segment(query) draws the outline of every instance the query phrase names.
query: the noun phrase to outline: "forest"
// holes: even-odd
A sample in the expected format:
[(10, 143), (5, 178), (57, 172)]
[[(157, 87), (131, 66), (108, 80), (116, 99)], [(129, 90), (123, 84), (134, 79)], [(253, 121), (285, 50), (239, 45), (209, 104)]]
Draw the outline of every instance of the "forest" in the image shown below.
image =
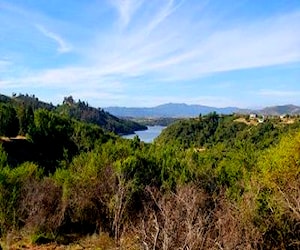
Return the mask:
[(266, 117), (262, 123), (249, 121), (247, 115), (222, 115), (215, 113), (188, 119), (177, 120), (170, 124), (152, 144), (143, 143), (137, 136), (132, 141), (122, 138), (113, 126), (117, 124), (119, 129), (130, 125), (122, 120), (101, 123), (91, 119), (99, 115), (90, 116), (88, 110), (106, 113), (100, 109), (91, 108), (88, 104), (68, 98), (60, 106), (38, 102), (35, 97), (22, 98), (1, 96), (0, 103), (0, 249), (69, 249), (232, 249), (300, 249), (300, 116), (295, 116), (284, 120), (279, 117)]

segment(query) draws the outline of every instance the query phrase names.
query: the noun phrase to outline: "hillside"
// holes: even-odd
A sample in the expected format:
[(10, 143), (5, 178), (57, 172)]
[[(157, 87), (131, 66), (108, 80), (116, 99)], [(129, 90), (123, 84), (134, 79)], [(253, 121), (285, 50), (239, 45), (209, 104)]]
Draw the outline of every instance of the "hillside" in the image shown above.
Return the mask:
[[(219, 115), (215, 113), (176, 121), (166, 128), (153, 144), (142, 143), (138, 137), (128, 140), (108, 132), (96, 125), (72, 118), (63, 112), (72, 112), (79, 117), (90, 111), (88, 105), (81, 102), (76, 103), (67, 97), (62, 105), (55, 110), (37, 109), (18, 109), (10, 103), (0, 103), (0, 247), (6, 249), (29, 249), (55, 249), (58, 244), (60, 249), (128, 249), (279, 249), (298, 249), (300, 236), (299, 204), (300, 184), (299, 174), (300, 160), (300, 120), (296, 116), (293, 124), (282, 123), (279, 118), (268, 118), (262, 123), (254, 125), (241, 122), (238, 115)], [(21, 130), (26, 131), (26, 136), (14, 138)]]
[(300, 108), (299, 106), (291, 105), (291, 104), (289, 105), (274, 106), (263, 108), (265, 109), (259, 110), (259, 112), (258, 113), (266, 115), (286, 115), (284, 114), (295, 115), (300, 114)]
[(186, 117), (194, 117), (200, 114), (204, 115), (214, 111), (221, 114), (230, 114), (237, 111), (239, 109), (234, 107), (219, 108), (200, 105), (189, 105), (182, 103), (183, 104), (175, 103), (168, 103), (170, 104), (165, 104), (154, 107), (148, 108), (137, 108), (115, 107), (108, 107), (103, 109), (114, 115), (121, 117), (167, 117), (179, 118)]
[(245, 123), (243, 118), (236, 119), (240, 116), (232, 115), (222, 116), (215, 113), (211, 113), (201, 117), (177, 121), (173, 123), (165, 129), (162, 132), (155, 141), (161, 145), (168, 145), (170, 144), (179, 146), (185, 148), (195, 147), (196, 148), (207, 148), (213, 146), (218, 143), (223, 143), (229, 148), (234, 146), (233, 143), (237, 141), (245, 141), (245, 138), (254, 144), (259, 143), (255, 146), (258, 148), (265, 148), (270, 146), (270, 144), (276, 143), (279, 139), (279, 135), (287, 132), (290, 130), (299, 130), (300, 128), (299, 119), (296, 119), (294, 125), (288, 126), (275, 118), (266, 119), (263, 123)]
[(31, 96), (27, 94), (26, 95), (20, 94), (18, 95), (14, 94), (12, 95), (14, 96), (10, 97), (3, 95), (0, 94), (0, 103), (9, 103), (13, 105), (26, 107), (30, 107), (34, 110), (39, 109), (55, 110), (55, 106), (53, 104), (44, 102), (38, 99), (35, 95), (31, 95)]
[(79, 101), (75, 102), (72, 97), (66, 97), (62, 105), (55, 106), (52, 104), (41, 101), (33, 95), (32, 96), (19, 94), (21, 95), (15, 95), (12, 97), (8, 97), (0, 94), (0, 102), (10, 104), (15, 107), (21, 112), (21, 110), (32, 109), (31, 113), (32, 112), (39, 109), (43, 109), (56, 112), (62, 115), (70, 116), (72, 118), (94, 124), (98, 125), (107, 130), (119, 134), (131, 134), (138, 130), (144, 130), (148, 127), (139, 124), (139, 123), (124, 119), (119, 118), (114, 116), (100, 108), (90, 107), (87, 103)]
[(79, 101), (75, 102), (72, 97), (66, 97), (62, 105), (60, 105), (56, 108), (56, 112), (63, 115), (67, 115), (73, 118), (90, 123), (98, 125), (110, 131), (114, 132), (118, 134), (131, 134), (135, 131), (141, 130), (145, 130), (148, 128), (136, 122), (119, 118), (110, 114), (109, 112), (105, 112), (103, 109), (99, 108), (90, 107), (87, 103)]
[(6, 103), (11, 101), (11, 98), (7, 96), (0, 94), (0, 102), (2, 102)]

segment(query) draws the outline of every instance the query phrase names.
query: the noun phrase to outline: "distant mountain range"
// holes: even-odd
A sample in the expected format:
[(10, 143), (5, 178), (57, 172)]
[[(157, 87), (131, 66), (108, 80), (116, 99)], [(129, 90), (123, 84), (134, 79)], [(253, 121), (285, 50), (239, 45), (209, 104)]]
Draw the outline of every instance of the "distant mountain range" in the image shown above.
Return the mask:
[(220, 114), (226, 114), (239, 113), (243, 114), (254, 113), (268, 115), (298, 114), (300, 114), (300, 107), (293, 105), (286, 105), (269, 107), (259, 110), (241, 109), (237, 107), (229, 107), (221, 108), (199, 105), (190, 105), (182, 103), (169, 103), (153, 107), (142, 108), (114, 107), (110, 107), (104, 108), (104, 110), (116, 116), (121, 117), (131, 117), (135, 118), (144, 117), (151, 117), (155, 118), (160, 117), (194, 117), (200, 114), (205, 115), (211, 112), (216, 112)]
[(104, 108), (104, 110), (116, 116), (123, 117), (191, 117), (198, 116), (200, 113), (204, 115), (214, 111), (218, 112), (216, 113), (229, 114), (235, 112), (239, 109), (238, 108), (232, 107), (222, 108), (218, 108), (200, 105), (189, 105), (182, 103), (169, 103), (154, 107), (146, 108), (138, 108), (116, 107), (110, 107)]
[(279, 115), (288, 114), (293, 115), (300, 114), (300, 108), (299, 106), (291, 105), (283, 105), (281, 106), (277, 106), (267, 107), (259, 111), (259, 113), (267, 115)]

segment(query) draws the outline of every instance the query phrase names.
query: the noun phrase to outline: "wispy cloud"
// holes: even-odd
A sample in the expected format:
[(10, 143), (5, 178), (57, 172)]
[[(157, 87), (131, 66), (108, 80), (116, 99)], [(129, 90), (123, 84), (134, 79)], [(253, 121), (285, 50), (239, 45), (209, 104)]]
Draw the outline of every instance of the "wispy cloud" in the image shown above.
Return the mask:
[(36, 25), (36, 28), (45, 36), (51, 39), (55, 42), (56, 42), (58, 46), (57, 51), (60, 53), (66, 53), (71, 51), (72, 49), (71, 45), (66, 42), (62, 37), (57, 34), (46, 29), (44, 26), (40, 25)]
[[(101, 43), (96, 45), (90, 53), (100, 55), (99, 59), (90, 64), (49, 69), (38, 72), (30, 72), (25, 76), (10, 81), (29, 86), (59, 88), (63, 85), (73, 91), (87, 89), (91, 92), (98, 92), (101, 85), (103, 93), (117, 93), (111, 89), (117, 89), (121, 92), (125, 83), (131, 84), (131, 79), (137, 77), (147, 77), (148, 81), (156, 82), (161, 81), (185, 81), (203, 77), (216, 72), (228, 71), (288, 63), (300, 60), (300, 32), (296, 26), (290, 24), (300, 23), (300, 12), (273, 18), (264, 21), (244, 24), (233, 28), (222, 30), (214, 30), (206, 37), (201, 36), (201, 31), (196, 30), (191, 21), (182, 26), (179, 25), (177, 30), (171, 32), (165, 31), (170, 27), (155, 27), (155, 31), (150, 35), (140, 31), (125, 33), (112, 39), (111, 46), (103, 47)], [(58, 36), (54, 35), (61, 45), (64, 51), (69, 48)], [(118, 86), (111, 88), (110, 82), (118, 82)], [(192, 37), (199, 37), (194, 42), (190, 41)], [(49, 32), (42, 28), (43, 32), (49, 36)], [(168, 1), (166, 9), (171, 8)], [(151, 24), (153, 18), (146, 21)], [(188, 31), (185, 25), (191, 25)], [(206, 99), (205, 103), (213, 103)], [(266, 91), (260, 94), (268, 95)], [(50, 36), (54, 39), (51, 31)], [(162, 37), (157, 36), (164, 33)]]
[(184, 1), (185, 0), (180, 0), (179, 3), (176, 3), (176, 0), (167, 0), (165, 5), (163, 5), (161, 9), (157, 12), (153, 19), (149, 23), (146, 29), (147, 31), (147, 33), (149, 33), (153, 30), (177, 9)]
[[(66, 53), (72, 50), (72, 46), (76, 47), (76, 56), (73, 52), (71, 57), (59, 57), (59, 63), (53, 64), (53, 58), (44, 57), (44, 54), (37, 54), (37, 58), (44, 63), (34, 62), (31, 67), (30, 63), (19, 66), (25, 71), (2, 79), (0, 86), (7, 89), (18, 88), (37, 88), (65, 89), (74, 94), (82, 94), (89, 98), (110, 100), (115, 100), (113, 96), (117, 96), (119, 101), (128, 102), (132, 101), (132, 96), (125, 94), (134, 89), (138, 78), (142, 85), (145, 78), (148, 85), (172, 86), (172, 82), (185, 84), (196, 79), (200, 82), (206, 77), (221, 72), (228, 72), (300, 62), (300, 10), (274, 15), (266, 15), (258, 19), (254, 16), (248, 19), (233, 19), (216, 9), (214, 1), (208, 1), (161, 0), (109, 0), (108, 6), (106, 1), (96, 1), (92, 3), (94, 9), (101, 9), (104, 13), (88, 16), (89, 12), (82, 15), (80, 20), (70, 19), (68, 15), (62, 20), (56, 20), (44, 12), (34, 9), (26, 8), (23, 12), (12, 9), (14, 16), (20, 16), (19, 20), (12, 19), (15, 23), (15, 27), (23, 27), (22, 20), (27, 19), (27, 36), (26, 45), (34, 47), (35, 39), (31, 39), (31, 34), (37, 35), (36, 29), (56, 45), (58, 53)], [(231, 99), (211, 96), (207, 93), (201, 97), (196, 97), (197, 89), (188, 96), (165, 96), (157, 90), (157, 96), (146, 93), (141, 94), (140, 103), (147, 98), (148, 103), (186, 100), (211, 105), (219, 100), (222, 105), (226, 103), (230, 105), (235, 103)], [(258, 91), (260, 97), (295, 96), (295, 92), (262, 90)], [(230, 91), (231, 83), (238, 84), (237, 80), (228, 78), (220, 81), (219, 85), (215, 83), (214, 87), (226, 91)], [(34, 55), (29, 53), (40, 53), (40, 51), (29, 51), (21, 60), (29, 62)], [(6, 62), (0, 60), (0, 70), (6, 67)], [(236, 7), (227, 5), (225, 10), (229, 12)], [(44, 25), (37, 25), (32, 29), (31, 23), (38, 23)], [(50, 27), (60, 27), (53, 31)], [(117, 15), (112, 15), (113, 11), (117, 11)], [(78, 2), (79, 6), (86, 5)]]
[[(104, 76), (100, 73), (98, 68), (78, 67), (69, 67), (62, 69), (52, 69), (43, 71), (36, 73), (31, 73), (27, 76), (20, 77), (3, 80), (0, 79), (0, 89), (4, 89), (9, 92), (17, 90), (25, 93), (29, 93), (33, 91), (37, 91), (40, 89), (47, 89), (51, 91), (59, 90), (63, 94), (58, 96), (55, 101), (60, 102), (63, 96), (72, 94), (76, 99), (91, 100), (97, 100), (101, 102), (107, 102), (112, 100), (116, 101), (122, 99), (124, 91), (124, 84), (123, 84), (108, 76)], [(41, 98), (48, 99), (42, 96), (41, 95)], [(48, 98), (50, 102), (52, 98)]]
[[(111, 75), (121, 79), (139, 76), (147, 76), (156, 80), (178, 81), (199, 78), (216, 72), (220, 72), (282, 64), (300, 61), (300, 32), (296, 24), (300, 24), (300, 11), (280, 16), (274, 16), (264, 20), (242, 23), (220, 29), (210, 28), (210, 23), (205, 19), (194, 20), (193, 15), (181, 17), (184, 13), (181, 9), (185, 2), (176, 0), (156, 1), (128, 0), (110, 0), (120, 13), (120, 17), (126, 25), (131, 25), (131, 31), (114, 31), (110, 34), (106, 34), (99, 38), (94, 45), (89, 40), (84, 44), (82, 50), (88, 53), (82, 55), (85, 62), (93, 57), (93, 68), (98, 68), (98, 76)], [(72, 48), (62, 37), (40, 25), (37, 25), (38, 30), (58, 44), (58, 51), (62, 53), (69, 52)], [(152, 11), (145, 16), (138, 12), (143, 6)], [(129, 23), (134, 14), (139, 15), (134, 24)], [(73, 72), (67, 67), (63, 67), (60, 71)], [(89, 69), (92, 65), (81, 65), (78, 67)], [(196, 14), (200, 16), (205, 12), (205, 8)], [(110, 42), (103, 43), (103, 36)], [(97, 31), (100, 36), (102, 31)]]
[[(171, 76), (169, 80), (176, 80), (194, 78), (200, 77), (206, 74), (243, 69), (268, 66), (300, 61), (300, 31), (296, 28), (295, 23), (300, 23), (300, 12), (295, 14), (284, 16), (280, 18), (277, 17), (261, 22), (246, 24), (229, 29), (220, 31), (216, 30), (205, 38), (200, 39), (193, 44), (188, 45), (188, 40), (184, 41), (183, 46), (176, 49), (180, 52), (154, 62), (148, 66), (165, 72), (167, 76)], [(193, 31), (200, 37), (202, 32)], [(181, 68), (177, 72), (175, 68)]]
[(111, 0), (112, 5), (116, 8), (119, 14), (121, 25), (122, 27), (126, 27), (130, 22), (134, 14), (142, 4), (144, 0)]
[[(199, 29), (199, 25), (190, 17), (186, 17), (183, 23), (180, 19), (180, 4), (174, 5), (173, 1), (167, 1), (165, 5), (157, 9), (152, 18), (143, 20), (142, 30), (140, 26), (129, 33), (124, 32), (116, 37), (112, 37), (112, 48), (98, 46), (102, 56), (100, 64), (104, 64), (106, 70), (112, 74), (121, 74), (125, 77), (149, 75), (157, 80), (157, 78), (172, 81), (176, 81), (194, 79), (218, 72), (222, 72), (284, 64), (300, 61), (300, 32), (296, 24), (300, 24), (300, 11), (280, 16), (274, 16), (264, 20), (238, 24), (220, 29), (210, 29), (206, 27)], [(169, 17), (174, 19), (169, 23), (166, 18), (175, 9), (179, 11), (176, 15)], [(149, 34), (147, 26), (154, 30)], [(176, 29), (170, 26), (178, 23)], [(113, 51), (113, 58), (111, 53), (105, 53)]]
[(13, 86), (26, 87), (30, 86), (33, 88), (39, 88), (43, 87), (52, 88), (67, 88), (71, 90), (77, 89), (84, 90), (82, 89), (106, 90), (117, 92), (122, 90), (122, 84), (113, 78), (108, 75), (104, 75), (100, 72), (98, 68), (86, 67), (67, 67), (60, 69), (52, 69), (41, 71), (37, 73), (30, 72), (27, 76), (18, 77), (9, 79), (5, 82)]

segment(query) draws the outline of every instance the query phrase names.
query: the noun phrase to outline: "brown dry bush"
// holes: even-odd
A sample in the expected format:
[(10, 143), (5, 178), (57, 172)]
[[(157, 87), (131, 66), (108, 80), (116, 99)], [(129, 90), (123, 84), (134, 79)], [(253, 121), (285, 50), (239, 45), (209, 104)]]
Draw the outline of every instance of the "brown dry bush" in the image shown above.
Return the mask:
[(148, 196), (144, 204), (144, 209), (139, 217), (139, 221), (135, 226), (134, 230), (138, 236), (141, 243), (145, 249), (184, 249), (188, 250), (195, 249), (262, 249), (260, 246), (262, 236), (249, 220), (245, 214), (227, 198), (223, 191), (215, 198), (209, 195), (203, 190), (192, 184), (188, 184), (177, 188), (177, 192), (164, 193), (157, 189), (152, 187), (146, 187), (146, 193)]
[(243, 206), (236, 204), (232, 201), (227, 198), (223, 190), (219, 195), (216, 201), (216, 207), (214, 213), (214, 234), (211, 239), (215, 244), (215, 249), (261, 249), (262, 235), (259, 231), (254, 225), (252, 221), (251, 209), (253, 208), (253, 204), (250, 204), (253, 200), (245, 195), (244, 199)]
[(73, 233), (94, 233), (96, 229), (100, 230), (101, 225), (104, 229), (108, 228), (106, 220), (108, 217), (108, 210), (107, 205), (112, 194), (112, 189), (108, 184), (110, 178), (103, 178), (92, 180), (88, 182), (78, 181), (68, 186), (67, 194), (63, 193), (63, 186), (50, 178), (45, 178), (41, 181), (35, 180), (28, 181), (23, 187), (20, 202), (20, 208), (21, 220), (24, 224), (26, 230), (36, 232), (49, 232), (58, 234)]
[(111, 166), (107, 166), (102, 169), (98, 176), (86, 179), (75, 178), (71, 178), (67, 184), (60, 183), (50, 178), (45, 178), (41, 181), (35, 180), (29, 181), (24, 184), (20, 201), (20, 209), (21, 218), (26, 230), (32, 233), (42, 232), (46, 234), (49, 233), (59, 236), (94, 234), (93, 233), (107, 232), (114, 237), (116, 241), (120, 240), (127, 215), (129, 198), (128, 197), (131, 188), (130, 183), (122, 181)]
[(62, 197), (62, 188), (55, 184), (55, 182), (49, 178), (46, 178), (41, 181), (35, 180), (28, 181), (23, 187), (20, 204), (21, 219), (24, 223), (26, 229), (36, 231), (54, 232), (62, 224), (64, 217), (64, 209), (61, 197)]
[(176, 193), (173, 192), (165, 194), (155, 188), (146, 187), (146, 192), (149, 197), (149, 201), (144, 204), (144, 210), (140, 218), (140, 222), (135, 229), (138, 234), (145, 249), (202, 249), (207, 243), (211, 227), (212, 214), (211, 209), (206, 209), (211, 206), (209, 197), (202, 191), (191, 185), (189, 185), (178, 188)]

